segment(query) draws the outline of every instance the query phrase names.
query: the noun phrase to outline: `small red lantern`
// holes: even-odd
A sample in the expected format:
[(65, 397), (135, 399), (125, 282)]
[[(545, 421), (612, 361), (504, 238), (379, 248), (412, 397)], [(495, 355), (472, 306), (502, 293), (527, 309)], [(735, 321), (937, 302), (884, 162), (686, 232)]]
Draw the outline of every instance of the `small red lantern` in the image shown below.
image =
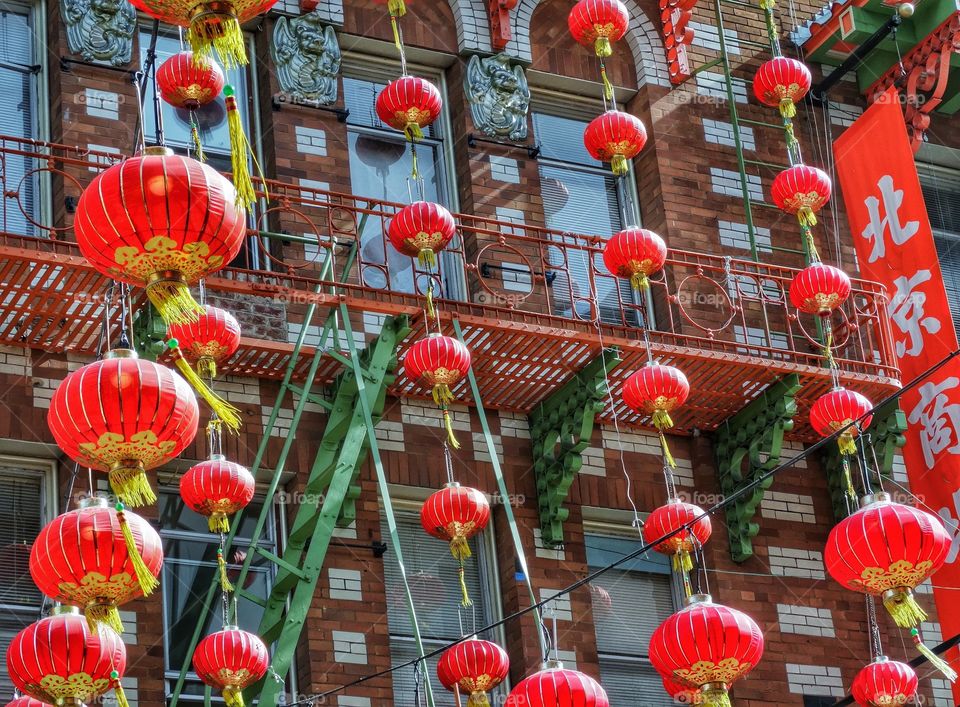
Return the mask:
[(423, 128), (429, 126), (440, 116), (442, 109), (442, 99), (439, 90), (427, 80), (414, 76), (403, 76), (387, 84), (376, 97), (375, 106), (377, 114), (382, 122), (395, 129), (403, 132), (408, 140), (415, 141), (423, 138)]
[(244, 707), (243, 689), (261, 679), (267, 672), (269, 665), (268, 651), (262, 640), (257, 636), (233, 626), (226, 626), (221, 630), (206, 637), (198, 644), (193, 657), (193, 667), (201, 681), (221, 691), (227, 707)]
[(711, 518), (699, 507), (674, 498), (652, 511), (644, 524), (643, 531), (644, 541), (650, 544), (692, 522), (691, 526), (678, 532), (654, 547), (657, 552), (673, 556), (674, 567), (678, 570), (690, 571), (692, 567), (691, 553), (708, 541), (712, 532)]
[(654, 426), (661, 431), (674, 425), (669, 413), (685, 403), (690, 393), (690, 386), (683, 372), (672, 366), (659, 364), (651, 362), (631, 375), (624, 384), (622, 395), (623, 402), (629, 407), (640, 414), (651, 414)]
[(771, 195), (775, 205), (783, 211), (797, 216), (801, 226), (810, 227), (817, 225), (816, 213), (827, 203), (831, 195), (832, 187), (830, 177), (820, 169), (804, 165), (796, 165), (779, 173), (774, 180), (771, 191)]
[(410, 380), (421, 381), (432, 386), (432, 395), (434, 402), (442, 409), (449, 444), (455, 448), (460, 446), (454, 435), (448, 408), (455, 398), (450, 388), (467, 375), (471, 364), (471, 353), (458, 339), (437, 334), (431, 334), (416, 342), (407, 350), (403, 360), (404, 372)]
[(207, 305), (204, 313), (194, 322), (170, 325), (168, 332), (168, 337), (176, 340), (188, 361), (194, 364), (198, 375), (211, 379), (216, 377), (218, 363), (228, 359), (239, 348), (241, 333), (240, 325), (232, 314), (222, 309)]
[(593, 46), (596, 56), (601, 57), (609, 57), (612, 53), (611, 42), (620, 40), (626, 33), (630, 18), (626, 6), (619, 0), (579, 0), (568, 15), (568, 25), (570, 33), (577, 42), (588, 47)]
[(661, 237), (652, 231), (635, 227), (630, 227), (617, 233), (605, 243), (603, 254), (604, 265), (611, 274), (621, 278), (629, 279), (634, 290), (649, 290), (648, 276), (662, 269), (667, 256), (667, 246)]
[(144, 471), (163, 465), (178, 455), (193, 441), (197, 431), (199, 411), (196, 399), (185, 381), (165, 366), (138, 359), (132, 350), (118, 349), (108, 353), (106, 359), (86, 365), (68, 375), (60, 384), (52, 397), (48, 417), (48, 425), (58, 446), (76, 463), (109, 473), (112, 490), (125, 505), (140, 506), (153, 503), (156, 499)]
[(603, 687), (594, 679), (580, 672), (563, 668), (559, 661), (548, 661), (543, 664), (541, 671), (529, 676), (516, 685), (504, 703), (504, 707), (609, 707), (609, 700)]
[(249, 504), (255, 493), (255, 479), (249, 470), (238, 464), (225, 460), (222, 456), (218, 455), (211, 459), (192, 466), (180, 479), (180, 494), (186, 504), (197, 513), (209, 517), (208, 526), (210, 531), (216, 533), (227, 533), (230, 529), (230, 522), (228, 517)]
[(469, 558), (472, 554), (467, 540), (482, 531), (489, 521), (490, 515), (489, 503), (483, 493), (476, 489), (453, 483), (429, 496), (420, 511), (421, 524), (425, 531), (434, 537), (449, 542), (451, 554), (459, 561)]
[(831, 312), (841, 306), (851, 293), (851, 281), (843, 270), (817, 261), (798, 272), (791, 282), (789, 292), (792, 304), (802, 312), (824, 316), (829, 316)]
[(388, 233), (391, 244), (399, 252), (411, 257), (417, 257), (421, 266), (433, 268), (436, 264), (436, 253), (444, 249), (456, 234), (456, 224), (452, 215), (448, 210), (439, 204), (423, 201), (418, 201), (405, 206), (396, 213), (390, 223)]
[(812, 85), (812, 76), (806, 65), (796, 59), (785, 57), (777, 57), (762, 64), (756, 72), (753, 84), (754, 94), (761, 103), (767, 106), (778, 108), (783, 118), (792, 118), (796, 116), (796, 103), (803, 99)]
[(117, 607), (142, 596), (149, 595), (158, 585), (157, 578), (164, 563), (161, 538), (150, 524), (134, 513), (112, 509), (104, 497), (92, 497), (84, 502), (81, 508), (61, 514), (41, 530), (32, 547), (30, 562), (30, 574), (42, 593), (54, 600), (79, 607), (83, 610), (92, 631), (103, 623), (119, 633), (124, 632)]
[(148, 147), (142, 155), (127, 159), (98, 174), (82, 192), (77, 205), (74, 226), (80, 251), (100, 273), (126, 283), (145, 287), (151, 301), (168, 324), (194, 321), (205, 312), (192, 298), (188, 285), (225, 267), (240, 251), (246, 232), (245, 212), (236, 204), (236, 191), (229, 181), (212, 168), (188, 157), (176, 155), (166, 148)]
[(907, 664), (881, 656), (862, 669), (855, 678), (852, 687), (852, 694), (857, 703), (865, 707), (885, 707), (910, 704), (918, 691), (918, 678), (914, 670)]
[(194, 110), (213, 101), (221, 94), (225, 81), (223, 72), (213, 60), (205, 56), (195, 57), (193, 53), (184, 51), (173, 55), (163, 62), (156, 70), (156, 80), (162, 99), (174, 107)]
[(709, 595), (700, 594), (691, 596), (686, 607), (669, 617), (658, 626), (650, 639), (649, 654), (652, 664), (662, 677), (667, 677), (680, 684), (699, 689), (707, 705), (730, 705), (728, 690), (730, 685), (751, 671), (762, 657), (764, 646), (763, 634), (755, 621), (743, 612), (714, 603)]
[(490, 703), (487, 694), (504, 680), (509, 672), (509, 659), (505, 650), (495, 643), (474, 637), (454, 645), (443, 653), (437, 665), (437, 676), (443, 686), (452, 692), (456, 685), (463, 692), (468, 693), (467, 707), (489, 707)]
[(54, 614), (38, 621), (21, 630), (12, 640), (6, 654), (7, 670), (15, 687), (23, 693), (50, 705), (77, 705), (93, 701), (111, 689), (116, 691), (119, 704), (125, 704), (120, 681), (126, 667), (126, 649), (120, 637), (112, 631), (95, 632), (90, 630), (85, 620), (74, 607), (58, 607)]
[(661, 676), (664, 688), (668, 695), (673, 699), (675, 703), (687, 705), (698, 705), (703, 704), (703, 698), (699, 689), (679, 684), (667, 677)]
[(603, 162), (610, 162), (614, 175), (624, 175), (629, 171), (628, 162), (642, 150), (647, 140), (646, 128), (639, 119), (631, 114), (615, 110), (609, 110), (597, 117), (588, 124), (584, 133), (584, 143), (587, 150), (594, 159)]
[[(811, 406), (810, 417), (811, 426), (822, 436), (826, 437), (841, 429), (847, 427), (837, 440), (842, 454), (856, 454), (855, 438), (859, 435), (861, 429), (869, 428), (873, 416), (868, 414), (874, 405), (867, 398), (859, 393), (838, 386), (820, 398)], [(860, 422), (860, 429), (853, 423), (865, 415), (867, 416)]]

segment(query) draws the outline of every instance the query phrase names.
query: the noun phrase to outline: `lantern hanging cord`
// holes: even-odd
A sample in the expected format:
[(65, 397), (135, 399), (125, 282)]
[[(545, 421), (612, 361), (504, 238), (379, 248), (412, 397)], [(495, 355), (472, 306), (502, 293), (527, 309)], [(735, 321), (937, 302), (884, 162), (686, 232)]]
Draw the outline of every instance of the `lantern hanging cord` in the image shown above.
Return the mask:
[[(856, 420), (817, 441), (796, 455), (764, 473), (677, 528), (596, 570), (552, 594), (550, 598), (539, 601), (478, 629), (477, 634), (490, 631), (535, 611), (539, 611), (555, 600), (589, 584), (599, 577), (648, 552), (678, 534), (690, 530), (700, 521), (715, 514), (747, 496), (769, 479), (819, 451), (827, 445), (836, 443), (841, 435), (862, 421), (875, 414), (886, 405), (898, 400), (903, 394), (916, 388), (926, 379), (960, 356), (960, 349), (956, 349), (886, 398)], [(359, 678), (353, 681), (307, 697), (299, 701), (288, 703), (287, 707), (306, 705), (360, 684), (391, 674), (396, 671), (441, 654), (464, 640), (458, 639), (427, 652), (424, 656), (409, 660), (386, 669)]]

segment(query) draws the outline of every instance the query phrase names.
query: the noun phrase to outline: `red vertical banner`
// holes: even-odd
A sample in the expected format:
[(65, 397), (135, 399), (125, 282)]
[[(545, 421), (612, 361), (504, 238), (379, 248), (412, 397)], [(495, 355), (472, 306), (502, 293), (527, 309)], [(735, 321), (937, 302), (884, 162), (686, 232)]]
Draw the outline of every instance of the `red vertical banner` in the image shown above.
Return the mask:
[[(912, 380), (956, 349), (958, 345), (930, 225), (898, 96), (894, 88), (875, 102), (834, 144), (836, 168), (862, 276), (886, 286), (895, 349), (904, 383)], [(954, 360), (901, 397), (900, 403), (909, 421), (903, 455), (912, 492), (931, 511), (939, 514), (953, 540), (945, 566), (933, 576), (934, 596), (944, 638), (960, 634), (960, 476), (960, 358)], [(953, 693), (960, 705), (960, 680)]]

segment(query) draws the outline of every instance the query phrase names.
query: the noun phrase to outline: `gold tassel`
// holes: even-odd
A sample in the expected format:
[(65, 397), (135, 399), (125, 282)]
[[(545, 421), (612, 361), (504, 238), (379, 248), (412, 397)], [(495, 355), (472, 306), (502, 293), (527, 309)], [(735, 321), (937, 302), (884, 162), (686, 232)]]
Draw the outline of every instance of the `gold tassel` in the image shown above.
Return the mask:
[(458, 573), (459, 583), (462, 595), (461, 602), (461, 606), (466, 607), (474, 606), (468, 591), (465, 581), (465, 571), (462, 560)]
[(423, 139), (424, 135), (421, 126), (416, 122), (411, 121), (407, 123), (404, 129), (404, 132), (406, 139), (412, 142), (416, 142)]
[(594, 47), (596, 56), (603, 58), (611, 56), (613, 52), (609, 38), (605, 36), (598, 36), (595, 40)]
[(798, 145), (795, 135), (794, 127), (792, 122), (788, 122), (784, 127), (786, 135), (786, 141), (788, 150), (791, 150)]
[(811, 208), (804, 206), (798, 210), (797, 215), (800, 225), (809, 228), (817, 225), (818, 222), (815, 214)]
[(217, 554), (217, 560), (221, 590), (228, 593), (234, 591), (234, 587), (229, 580), (227, 573), (227, 565), (222, 549), (218, 549)]
[(615, 154), (611, 160), (611, 168), (614, 175), (621, 176), (627, 174), (629, 170), (626, 158), (620, 154)]
[(472, 552), (467, 539), (463, 534), (456, 534), (450, 541), (449, 545), (452, 556), (461, 563), (472, 556)]
[(774, 0), (760, 0), (759, 5), (762, 9), (766, 10), (770, 10), (774, 9), (776, 5)]
[(400, 37), (398, 24), (396, 15), (390, 14), (391, 22), (391, 26), (395, 45), (398, 51), (402, 56), (403, 50), (402, 43)]
[(841, 455), (856, 455), (857, 449), (855, 438), (848, 432), (842, 434), (837, 440), (839, 449)]
[(89, 629), (92, 633), (99, 633), (101, 627), (108, 627), (119, 635), (123, 633), (124, 629), (117, 606), (112, 604), (93, 603), (84, 608), (84, 613)]
[(910, 628), (916, 626), (928, 618), (926, 612), (922, 609), (909, 589), (905, 589), (900, 591), (884, 593), (883, 604), (898, 626), (902, 628)]
[(604, 97), (608, 100), (614, 100), (614, 88), (608, 77), (604, 64), (601, 61), (601, 80), (602, 78)]
[(412, 142), (411, 147), (411, 178), (415, 181), (419, 180), (420, 178), (418, 167), (418, 159), (417, 155), (416, 144)]
[(685, 550), (681, 550), (673, 555), (673, 567), (675, 571), (680, 572), (682, 571), (689, 572), (693, 569), (693, 563), (692, 558), (689, 552)]
[(225, 87), (224, 91), (227, 111), (227, 118), (231, 147), (231, 166), (233, 183), (237, 193), (237, 204), (238, 208), (248, 209), (255, 203), (256, 197), (248, 165), (247, 155), (252, 152), (249, 142), (243, 130), (241, 119), (232, 87)]
[(436, 257), (434, 251), (430, 248), (422, 248), (418, 254), (418, 261), (421, 267), (429, 269), (433, 269), (436, 265)]
[(230, 528), (230, 522), (225, 513), (219, 512), (214, 512), (208, 519), (208, 528), (212, 533), (225, 534), (229, 532)]
[(388, 11), (392, 17), (403, 17), (407, 11), (404, 0), (388, 0), (387, 7), (388, 7)]
[(147, 296), (158, 311), (162, 319), (168, 324), (188, 324), (198, 321), (205, 311), (193, 298), (186, 282), (178, 278), (159, 278), (147, 284), (146, 289)]
[(228, 70), (235, 67), (244, 66), (249, 63), (242, 30), (236, 17), (221, 15), (211, 18), (207, 13), (192, 22), (188, 30), (187, 37), (193, 51), (195, 61), (211, 57), (211, 49), (216, 52), (224, 69)]
[(157, 498), (150, 484), (141, 462), (121, 462), (112, 467), (108, 474), (108, 480), (114, 493), (121, 502), (132, 507), (139, 507), (155, 503)]
[(792, 98), (782, 98), (779, 103), (779, 111), (782, 117), (790, 119), (795, 118), (797, 113), (795, 104)]
[(661, 409), (656, 409), (652, 415), (652, 422), (655, 427), (656, 428), (661, 431), (665, 429), (672, 428), (674, 423), (667, 410)]
[(194, 157), (197, 160), (201, 162), (207, 162), (200, 138), (198, 127), (194, 119), (191, 116), (191, 136), (193, 143), (195, 152)]
[(801, 231), (803, 239), (806, 244), (809, 256), (811, 262), (820, 262), (820, 257), (813, 236), (811, 229), (801, 221)]
[(443, 411), (444, 425), (447, 436), (447, 443), (454, 449), (460, 449), (461, 447), (454, 433), (451, 416), (448, 409), (444, 406)]
[(467, 703), (467, 707), (490, 707), (490, 704), (487, 693), (483, 690), (475, 690), (470, 693)]
[(704, 690), (701, 694), (702, 696), (702, 705), (705, 707), (733, 707), (726, 689), (721, 688)]
[(215, 359), (206, 356), (201, 358), (197, 361), (196, 368), (197, 374), (206, 379), (211, 380), (215, 379), (217, 374), (217, 367)]
[(633, 290), (639, 292), (649, 290), (649, 279), (646, 273), (642, 272), (636, 272), (631, 277), (631, 285)]
[(922, 642), (917, 629), (913, 628), (910, 633), (916, 648), (928, 661), (932, 666), (947, 678), (951, 682), (955, 682), (958, 676), (957, 673), (946, 661), (936, 654)]
[(438, 383), (433, 386), (432, 392), (433, 400), (438, 406), (443, 407), (450, 404), (454, 401), (454, 397), (448, 385), (444, 383)]
[(241, 689), (235, 687), (229, 686), (224, 688), (222, 695), (227, 706), (228, 707), (246, 707)]
[(119, 673), (115, 670), (111, 672), (111, 681), (113, 682), (113, 686), (118, 707), (130, 707), (130, 705), (121, 683)]
[(847, 456), (841, 456), (846, 486), (846, 492), (851, 501), (856, 502), (857, 498), (853, 484), (849, 460), (848, 460)]
[(120, 526), (135, 575), (142, 593), (145, 597), (150, 595), (159, 585), (157, 578), (151, 573), (142, 558), (131, 528), (126, 518), (123, 503), (118, 503), (115, 508), (117, 513)]
[(194, 389), (207, 403), (223, 424), (235, 433), (239, 432), (242, 421), (239, 410), (226, 401), (209, 388), (183, 356), (176, 339), (170, 339), (167, 343), (173, 355), (175, 365), (182, 375)]
[(432, 284), (428, 288), (426, 296), (426, 306), (425, 306), (427, 318), (432, 320), (436, 319), (436, 312), (433, 299), (433, 289)]
[(676, 463), (669, 448), (666, 438), (662, 431), (659, 433), (664, 460), (671, 469), (676, 469)]

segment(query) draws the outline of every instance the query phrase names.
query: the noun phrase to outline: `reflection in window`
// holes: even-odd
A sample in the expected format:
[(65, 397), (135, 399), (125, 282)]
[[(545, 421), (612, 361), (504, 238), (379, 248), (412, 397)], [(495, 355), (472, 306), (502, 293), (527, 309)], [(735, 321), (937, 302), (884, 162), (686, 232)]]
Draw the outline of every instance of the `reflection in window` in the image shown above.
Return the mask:
[(925, 203), (933, 232), (942, 273), (942, 277), (955, 328), (960, 329), (960, 257), (960, 175), (957, 171), (918, 164), (918, 171)]
[[(33, 44), (34, 34), (29, 13), (26, 9), (18, 10), (6, 4), (0, 11), (0, 95), (4, 96), (0, 104), (0, 134), (16, 137), (35, 138), (35, 119), (34, 108), (36, 104), (34, 76), (36, 72)], [(44, 235), (30, 223), (30, 219), (36, 220), (35, 197), (37, 191), (36, 176), (29, 173), (38, 167), (29, 156), (5, 155), (0, 170), (4, 192), (19, 192), (19, 206), (16, 199), (4, 198), (3, 222), (0, 226), (6, 232), (27, 235)], [(19, 145), (11, 144), (15, 149)]]

